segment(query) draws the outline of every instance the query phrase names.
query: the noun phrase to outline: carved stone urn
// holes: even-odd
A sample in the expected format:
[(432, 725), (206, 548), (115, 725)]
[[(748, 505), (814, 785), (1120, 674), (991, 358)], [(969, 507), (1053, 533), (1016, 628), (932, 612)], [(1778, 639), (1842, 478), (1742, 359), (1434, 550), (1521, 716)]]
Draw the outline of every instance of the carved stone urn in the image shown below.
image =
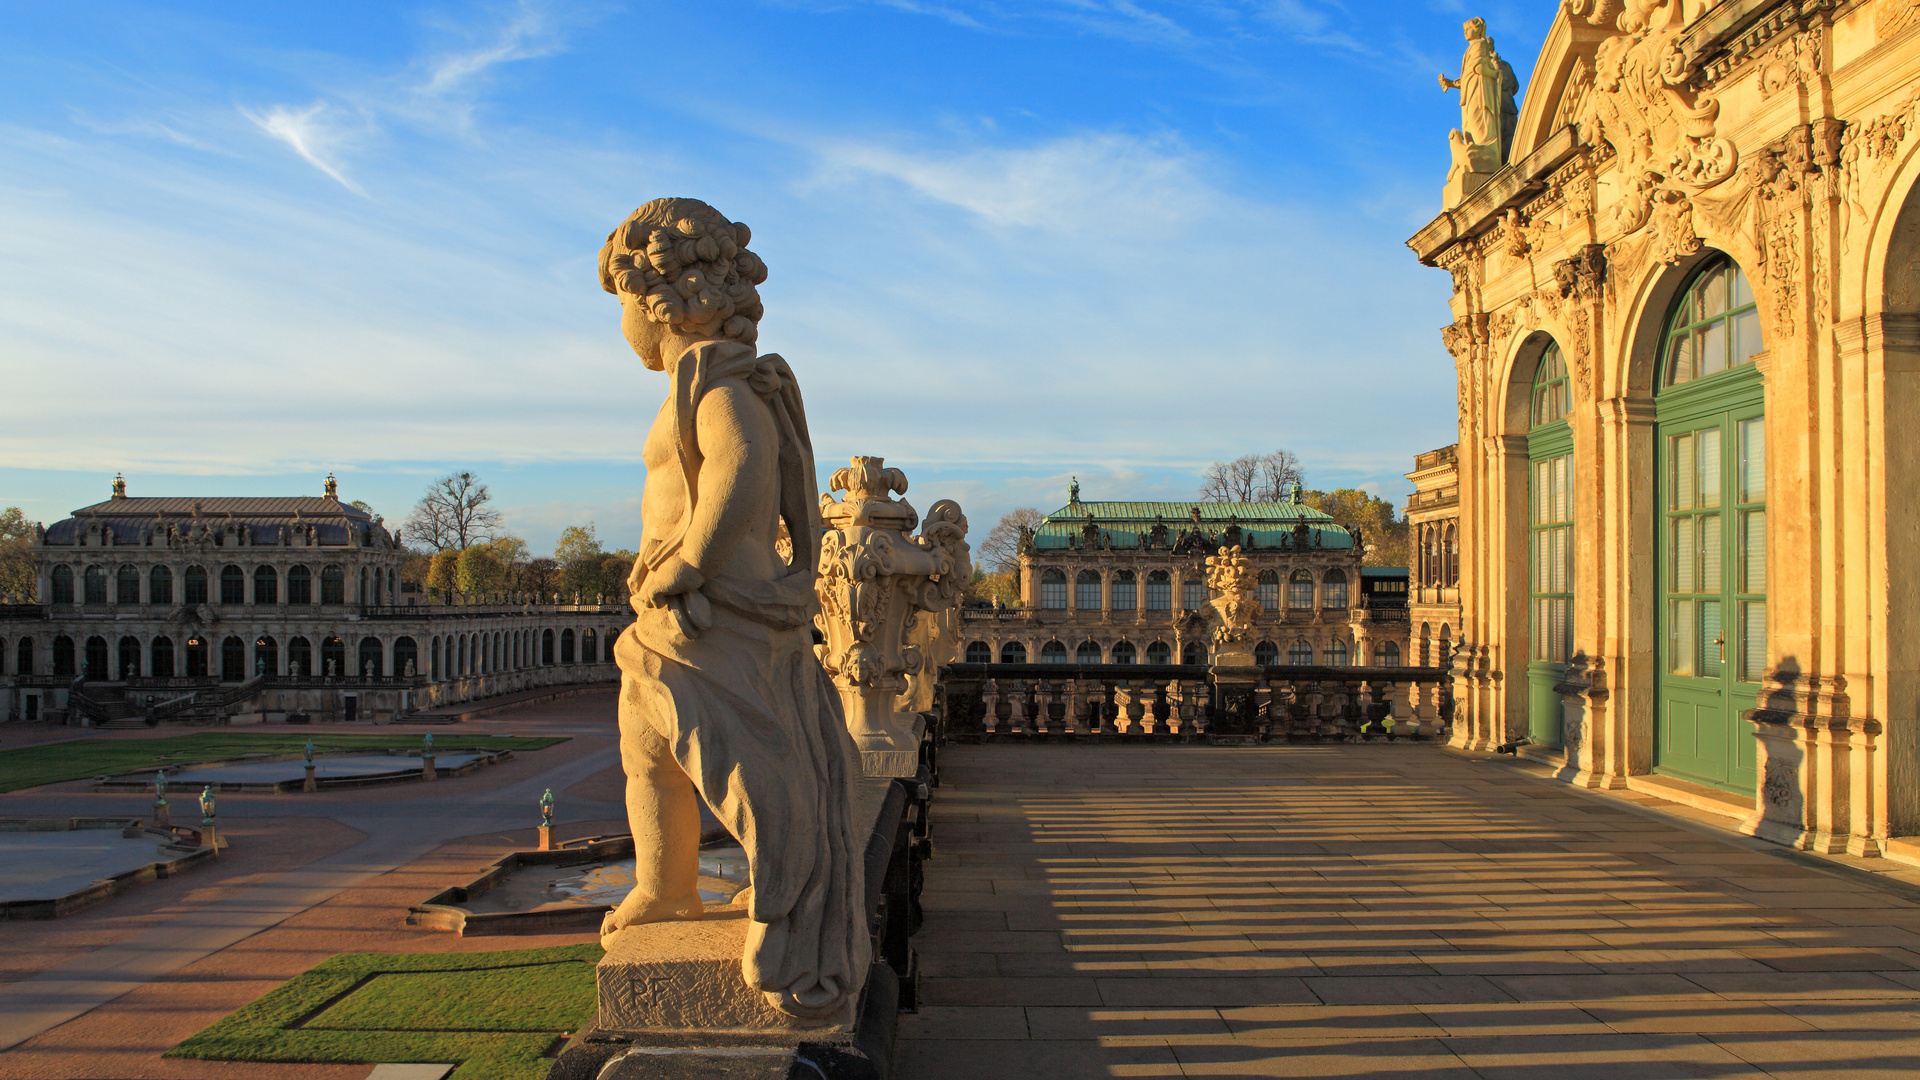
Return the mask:
[(822, 610), (816, 621), (826, 641), (815, 649), (841, 695), (850, 732), (862, 752), (863, 772), (869, 776), (914, 776), (918, 770), (917, 716), (896, 711), (895, 698), (907, 689), (906, 675), (917, 674), (925, 661), (919, 649), (907, 641), (916, 616), (953, 607), (971, 574), (966, 520), (959, 505), (949, 499), (934, 503), (918, 536), (910, 535), (920, 518), (908, 503), (890, 496), (907, 492), (908, 482), (900, 469), (884, 468), (880, 457), (857, 457), (830, 477), (830, 490), (846, 492), (843, 500), (820, 496), (824, 526), (816, 588)]
[(1206, 582), (1212, 595), (1209, 602), (1217, 667), (1251, 667), (1255, 664), (1250, 645), (1254, 618), (1258, 608), (1255, 597), (1257, 578), (1251, 562), (1238, 546), (1222, 547), (1206, 560)]

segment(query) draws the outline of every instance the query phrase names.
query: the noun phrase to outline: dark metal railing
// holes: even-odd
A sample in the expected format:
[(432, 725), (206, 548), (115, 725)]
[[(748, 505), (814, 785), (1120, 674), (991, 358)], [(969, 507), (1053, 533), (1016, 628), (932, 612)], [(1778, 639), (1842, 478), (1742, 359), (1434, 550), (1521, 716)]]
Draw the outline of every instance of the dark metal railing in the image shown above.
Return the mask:
[(1203, 665), (954, 663), (940, 668), (935, 699), (943, 737), (962, 741), (1061, 737), (1256, 742), (1283, 739), (1396, 737), (1437, 730), (1452, 720), (1451, 673), (1445, 668), (1279, 665), (1245, 669), (1221, 669)]

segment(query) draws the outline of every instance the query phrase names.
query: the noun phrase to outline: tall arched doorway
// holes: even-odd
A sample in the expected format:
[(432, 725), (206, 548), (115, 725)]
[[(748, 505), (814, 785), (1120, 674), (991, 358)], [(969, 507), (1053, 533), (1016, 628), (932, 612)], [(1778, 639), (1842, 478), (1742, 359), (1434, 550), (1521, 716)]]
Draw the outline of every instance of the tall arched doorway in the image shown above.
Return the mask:
[(1659, 586), (1655, 615), (1657, 662), (1655, 771), (1747, 794), (1755, 789), (1755, 741), (1741, 714), (1756, 703), (1766, 660), (1766, 459), (1762, 379), (1753, 361), (1764, 347), (1751, 287), (1737, 265), (1722, 255), (1706, 262), (1687, 283), (1666, 322), (1655, 389), (1656, 558)]
[(1537, 362), (1529, 409), (1529, 538), (1530, 653), (1528, 667), (1528, 735), (1534, 743), (1559, 749), (1563, 743), (1562, 699), (1554, 687), (1562, 681), (1573, 645), (1573, 514), (1574, 442), (1568, 415), (1570, 402), (1569, 383), (1564, 355), (1557, 343), (1549, 343)]

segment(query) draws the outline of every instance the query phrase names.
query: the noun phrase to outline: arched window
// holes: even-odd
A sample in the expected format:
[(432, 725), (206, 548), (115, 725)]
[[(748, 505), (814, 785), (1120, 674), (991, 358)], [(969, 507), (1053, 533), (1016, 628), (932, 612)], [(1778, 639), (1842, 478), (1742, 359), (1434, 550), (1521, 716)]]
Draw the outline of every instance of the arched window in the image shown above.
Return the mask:
[(245, 642), (239, 637), (230, 635), (223, 639), (221, 647), (221, 680), (227, 682), (239, 682), (247, 679)]
[(1374, 652), (1374, 665), (1381, 667), (1398, 667), (1401, 663), (1401, 652), (1398, 643), (1387, 641), (1376, 645)]
[(416, 641), (408, 635), (397, 638), (393, 646), (395, 675), (414, 676), (418, 675), (418, 647)]
[(430, 639), (430, 680), (437, 682), (442, 680), (442, 640), (436, 636)]
[[(586, 663), (594, 663), (598, 658), (598, 648), (596, 631), (590, 628), (582, 631), (581, 648), (582, 661)], [(496, 636), (496, 652), (498, 647), (498, 640)]]
[(1079, 610), (1099, 610), (1101, 606), (1101, 577), (1096, 571), (1084, 570), (1077, 575), (1075, 585), (1075, 607)]
[(1155, 570), (1148, 574), (1145, 590), (1145, 609), (1149, 611), (1166, 611), (1171, 609), (1172, 592), (1171, 577), (1166, 570)]
[(553, 630), (547, 629), (542, 631), (541, 646), (541, 665), (552, 665), (555, 661), (555, 636)]
[(1569, 411), (1568, 375), (1563, 354), (1557, 343), (1550, 343), (1537, 362), (1532, 394), (1531, 426), (1537, 428), (1564, 419)]
[(398, 586), (397, 570), (390, 568), (387, 573), (387, 596), (386, 603), (391, 604), (398, 604), (400, 594)]
[(1058, 663), (1063, 664), (1068, 662), (1068, 653), (1063, 643), (1053, 640), (1042, 645), (1040, 659), (1042, 663)]
[(149, 583), (148, 600), (151, 605), (173, 604), (173, 572), (168, 566), (156, 566), (149, 572)]
[(184, 675), (189, 678), (207, 678), (210, 672), (209, 657), (209, 642), (196, 632), (187, 638), (184, 648)]
[(1112, 600), (1112, 611), (1131, 611), (1137, 608), (1137, 584), (1135, 572), (1128, 570), (1119, 570), (1114, 573), (1111, 586)]
[(1016, 641), (1010, 641), (1003, 644), (1001, 651), (1001, 663), (1012, 664), (1024, 664), (1028, 662), (1027, 650), (1023, 643)]
[(1278, 572), (1273, 570), (1267, 570), (1260, 573), (1257, 580), (1257, 598), (1264, 611), (1276, 611), (1280, 609), (1280, 580)]
[(125, 680), (139, 677), (141, 668), (141, 645), (137, 638), (130, 636), (123, 636), (118, 643), (118, 654), (114, 677)]
[(87, 604), (106, 604), (108, 599), (108, 577), (106, 569), (102, 566), (95, 565), (86, 567), (84, 574), (84, 591), (83, 602)]
[(1102, 659), (1102, 651), (1100, 645), (1093, 641), (1089, 640), (1081, 642), (1075, 652), (1075, 662), (1079, 664), (1100, 664)]
[(346, 673), (346, 645), (338, 636), (330, 636), (322, 642), (320, 659), (322, 675), (339, 676)]
[(1181, 664), (1190, 666), (1201, 665), (1207, 663), (1207, 655), (1204, 646), (1197, 642), (1188, 642), (1183, 645), (1182, 652)]
[(1182, 611), (1194, 611), (1206, 607), (1208, 590), (1203, 579), (1195, 576), (1190, 576), (1183, 579), (1182, 586)]
[(259, 604), (278, 604), (278, 577), (274, 566), (261, 565), (254, 572), (254, 603)]
[(361, 640), (358, 647), (357, 673), (363, 677), (379, 677), (384, 675), (383, 643), (376, 637), (368, 636)]
[(561, 639), (561, 648), (560, 659), (562, 664), (573, 664), (575, 659), (575, 637), (574, 632), (571, 628), (562, 630)]
[(1349, 652), (1347, 644), (1343, 641), (1335, 641), (1328, 644), (1324, 651), (1324, 663), (1328, 666), (1347, 666)]
[(1444, 584), (1448, 587), (1456, 587), (1458, 583), (1458, 545), (1456, 524), (1450, 522), (1445, 528), (1443, 540)]
[(150, 659), (149, 670), (152, 677), (158, 679), (169, 679), (176, 676), (174, 645), (169, 637), (161, 636), (153, 639), (150, 646)]
[(298, 636), (291, 638), (287, 647), (288, 675), (309, 678), (315, 674), (311, 646), (307, 638)]
[(274, 676), (279, 674), (278, 661), (278, 645), (273, 637), (264, 635), (257, 638), (254, 644), (254, 675), (259, 676)]
[(615, 650), (617, 631), (610, 629), (603, 634), (602, 663), (616, 663)]
[(337, 565), (323, 567), (320, 584), (320, 603), (324, 605), (339, 605), (345, 603), (345, 580), (344, 569)]
[(356, 603), (363, 605), (370, 603), (369, 568), (363, 566), (360, 570), (359, 592)]
[(1122, 641), (1115, 644), (1111, 651), (1111, 662), (1115, 664), (1133, 664), (1137, 662), (1137, 653), (1136, 648), (1131, 642)]
[(1253, 654), (1256, 664), (1262, 666), (1276, 666), (1279, 662), (1279, 650), (1277, 645), (1270, 641), (1261, 641), (1256, 644)]
[(289, 568), (287, 575), (287, 602), (291, 605), (310, 605), (312, 601), (311, 577), (309, 569), (303, 565), (296, 565)]
[(140, 574), (138, 568), (132, 565), (122, 565), (117, 571), (114, 603), (125, 605), (137, 605), (140, 601)]
[(74, 642), (70, 636), (60, 635), (54, 639), (52, 653), (53, 675), (57, 677), (73, 677), (76, 673), (76, 652)]
[(110, 665), (108, 644), (105, 638), (97, 635), (88, 638), (85, 644), (85, 678), (96, 681), (113, 679), (116, 675)]
[(1295, 642), (1289, 647), (1288, 656), (1288, 664), (1298, 666), (1304, 666), (1313, 664), (1314, 652), (1312, 645), (1304, 639)]
[(1671, 387), (1750, 363), (1764, 347), (1755, 302), (1749, 283), (1739, 267), (1722, 258), (1702, 271), (1682, 296), (1670, 320), (1665, 349), (1666, 363), (1663, 384)]
[(988, 642), (975, 640), (967, 645), (965, 651), (965, 662), (971, 664), (982, 664), (992, 662), (992, 647)]
[(449, 675), (456, 678), (470, 674), (468, 640), (466, 635), (463, 634), (450, 638)]
[(1064, 610), (1067, 606), (1067, 581), (1064, 573), (1057, 569), (1047, 569), (1042, 572), (1040, 583), (1040, 605), (1042, 609), (1055, 610)]
[(1145, 654), (1146, 658), (1145, 663), (1152, 665), (1167, 665), (1172, 663), (1172, 649), (1166, 641), (1154, 641), (1147, 646)]
[(65, 565), (59, 565), (54, 567), (51, 573), (51, 588), (52, 594), (50, 602), (54, 604), (71, 604), (75, 602), (74, 578), (71, 568)]
[(245, 604), (245, 573), (239, 566), (229, 565), (222, 568), (220, 575), (220, 603), (224, 606), (236, 606)]
[(15, 675), (35, 675), (35, 662), (34, 639), (30, 637), (22, 637), (16, 645), (16, 652)]
[(1293, 572), (1290, 576), (1288, 584), (1288, 596), (1287, 605), (1290, 610), (1313, 610), (1314, 592), (1312, 573), (1303, 569)]
[(183, 583), (183, 603), (190, 605), (204, 604), (209, 603), (208, 574), (204, 567), (196, 566), (189, 566), (185, 569)]
[(1346, 608), (1348, 604), (1348, 579), (1344, 571), (1339, 569), (1329, 569), (1323, 577), (1323, 607), (1335, 609)]

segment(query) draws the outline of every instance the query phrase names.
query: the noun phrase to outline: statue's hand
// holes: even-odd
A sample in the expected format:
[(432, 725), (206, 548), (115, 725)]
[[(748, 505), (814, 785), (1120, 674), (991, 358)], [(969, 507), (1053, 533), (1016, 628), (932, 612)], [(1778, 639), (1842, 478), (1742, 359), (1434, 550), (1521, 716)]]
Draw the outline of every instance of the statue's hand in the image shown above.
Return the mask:
[(649, 572), (642, 586), (640, 598), (642, 603), (649, 607), (669, 609), (681, 625), (683, 634), (691, 638), (712, 625), (711, 607), (705, 596), (698, 591), (706, 579), (695, 567), (676, 556), (670, 556), (666, 561)]
[(1440, 73), (1439, 76), (1440, 89), (1444, 92), (1458, 87), (1458, 80), (1447, 77), (1444, 73)]

